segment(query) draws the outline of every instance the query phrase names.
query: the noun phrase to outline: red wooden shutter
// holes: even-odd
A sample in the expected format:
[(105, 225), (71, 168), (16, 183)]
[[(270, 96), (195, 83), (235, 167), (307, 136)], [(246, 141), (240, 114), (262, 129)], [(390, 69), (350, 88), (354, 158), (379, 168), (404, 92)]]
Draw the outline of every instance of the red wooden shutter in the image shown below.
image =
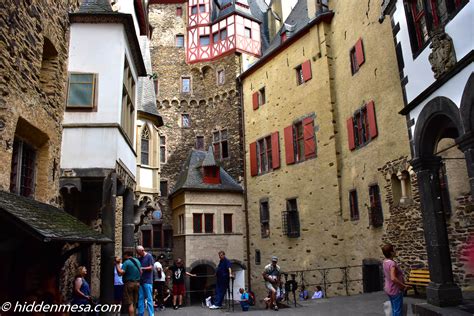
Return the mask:
[(348, 140), (350, 150), (354, 150), (355, 148), (354, 129), (353, 122), (353, 118), (351, 117), (347, 119)]
[(356, 53), (356, 57), (359, 68), (365, 61), (365, 58), (364, 53), (362, 40), (360, 37), (355, 46)]
[(375, 138), (378, 134), (376, 120), (375, 112), (374, 103), (375, 102), (371, 101), (367, 104), (367, 113), (369, 125), (369, 130), (371, 139)]
[(305, 158), (309, 158), (315, 156), (316, 152), (316, 147), (314, 131), (314, 119), (311, 117), (303, 119), (304, 137), (304, 142)]
[(280, 166), (280, 157), (279, 138), (279, 132), (275, 132), (271, 135), (272, 155), (272, 169), (278, 169)]
[(250, 144), (250, 166), (251, 176), (255, 176), (258, 174), (257, 161), (257, 144), (258, 143), (254, 142)]
[(255, 92), (253, 95), (252, 99), (253, 101), (253, 110), (257, 110), (259, 106), (258, 99), (258, 92)]
[(293, 132), (293, 125), (286, 127), (284, 130), (285, 147), (285, 151), (286, 161), (287, 165), (296, 163), (295, 162), (294, 144), (293, 139), (294, 139)]
[(311, 63), (309, 59), (302, 64), (303, 79), (304, 81), (305, 82), (311, 79), (312, 77), (311, 67)]

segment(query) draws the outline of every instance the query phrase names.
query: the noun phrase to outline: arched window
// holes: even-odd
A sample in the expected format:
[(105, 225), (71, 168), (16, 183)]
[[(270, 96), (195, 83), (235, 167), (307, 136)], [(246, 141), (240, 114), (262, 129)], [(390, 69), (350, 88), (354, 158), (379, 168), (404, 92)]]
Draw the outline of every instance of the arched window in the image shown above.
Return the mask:
[(149, 130), (147, 126), (145, 126), (142, 131), (141, 138), (141, 164), (144, 165), (149, 165), (149, 149), (150, 143), (149, 145), (150, 138), (150, 134)]
[(396, 206), (398, 206), (400, 202), (402, 195), (402, 184), (400, 180), (396, 174), (392, 174), (391, 178), (392, 194), (393, 205)]

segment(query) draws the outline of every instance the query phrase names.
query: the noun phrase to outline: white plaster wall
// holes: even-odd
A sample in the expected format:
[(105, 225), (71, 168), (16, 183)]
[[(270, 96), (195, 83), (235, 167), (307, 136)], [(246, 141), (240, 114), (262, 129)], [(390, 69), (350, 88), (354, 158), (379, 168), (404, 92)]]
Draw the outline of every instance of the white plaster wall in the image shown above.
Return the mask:
[[(135, 29), (137, 37), (140, 36), (138, 20), (136, 15), (135, 12), (134, 4), (134, 0), (119, 0), (117, 3), (119, 7), (119, 12), (123, 13), (127, 13), (132, 15)], [(147, 2), (144, 4), (146, 8), (148, 1), (144, 1)]]
[(122, 24), (81, 24), (75, 23), (71, 25), (71, 31), (68, 68), (68, 72), (89, 72), (98, 74), (98, 79), (96, 88), (97, 96), (97, 112), (65, 112), (64, 117), (64, 124), (75, 123), (120, 123), (122, 95), (124, 53), (126, 44), (124, 38), (124, 29)]
[(140, 181), (139, 186), (142, 188), (153, 188), (153, 172), (151, 169), (147, 169), (146, 167), (141, 166), (140, 169)]
[[(406, 17), (403, 5), (403, 1), (398, 0), (396, 6), (396, 10), (394, 14), (394, 22), (400, 24), (400, 30), (396, 36), (397, 42), (401, 43), (405, 67), (404, 72), (405, 76), (408, 76), (408, 82), (406, 86), (405, 85), (408, 104), (435, 81), (435, 80), (428, 57), (431, 52), (429, 45), (425, 47), (423, 51), (414, 59), (412, 53), (410, 42)], [(471, 0), (446, 26), (446, 31), (453, 40), (457, 61), (461, 59), (474, 48), (474, 14), (474, 4)]]
[(474, 64), (471, 63), (470, 65), (464, 68), (464, 69), (438, 89), (412, 110), (411, 110), (409, 114), (410, 118), (415, 120), (415, 125), (411, 126), (412, 135), (414, 135), (417, 120), (420, 114), (424, 107), (428, 102), (434, 98), (439, 96), (443, 96), (448, 98), (456, 104), (459, 108), (461, 103), (462, 95), (468, 79), (472, 72), (474, 72)]

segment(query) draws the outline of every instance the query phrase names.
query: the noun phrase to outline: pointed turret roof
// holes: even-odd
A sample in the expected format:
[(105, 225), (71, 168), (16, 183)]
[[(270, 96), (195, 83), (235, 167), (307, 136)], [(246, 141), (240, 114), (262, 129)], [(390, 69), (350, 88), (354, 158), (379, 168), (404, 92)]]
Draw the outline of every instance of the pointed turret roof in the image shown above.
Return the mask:
[(202, 163), (202, 167), (208, 167), (217, 166), (217, 163), (216, 163), (213, 151), (212, 146), (209, 146), (209, 148), (206, 154), (205, 158)]

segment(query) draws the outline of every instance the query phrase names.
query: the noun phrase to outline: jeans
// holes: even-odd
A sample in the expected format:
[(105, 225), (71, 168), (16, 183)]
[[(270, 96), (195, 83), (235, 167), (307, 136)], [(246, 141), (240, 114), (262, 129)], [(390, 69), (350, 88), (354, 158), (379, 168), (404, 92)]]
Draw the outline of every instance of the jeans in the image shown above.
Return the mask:
[(152, 284), (144, 283), (145, 284), (140, 284), (139, 292), (138, 305), (138, 314), (139, 316), (143, 316), (144, 315), (145, 305), (145, 298), (146, 300), (146, 307), (148, 311), (148, 316), (153, 316), (154, 314), (154, 308), (152, 292), (153, 294), (153, 288)]
[(227, 289), (229, 285), (229, 283), (228, 279), (224, 279), (226, 280), (218, 280), (217, 284), (216, 285), (216, 292), (215, 296), (214, 305), (218, 306), (222, 306), (223, 301), (226, 294)]
[(403, 306), (403, 292), (400, 292), (399, 294), (391, 296), (389, 294), (390, 303), (391, 301), (392, 312), (392, 316), (402, 316)]

